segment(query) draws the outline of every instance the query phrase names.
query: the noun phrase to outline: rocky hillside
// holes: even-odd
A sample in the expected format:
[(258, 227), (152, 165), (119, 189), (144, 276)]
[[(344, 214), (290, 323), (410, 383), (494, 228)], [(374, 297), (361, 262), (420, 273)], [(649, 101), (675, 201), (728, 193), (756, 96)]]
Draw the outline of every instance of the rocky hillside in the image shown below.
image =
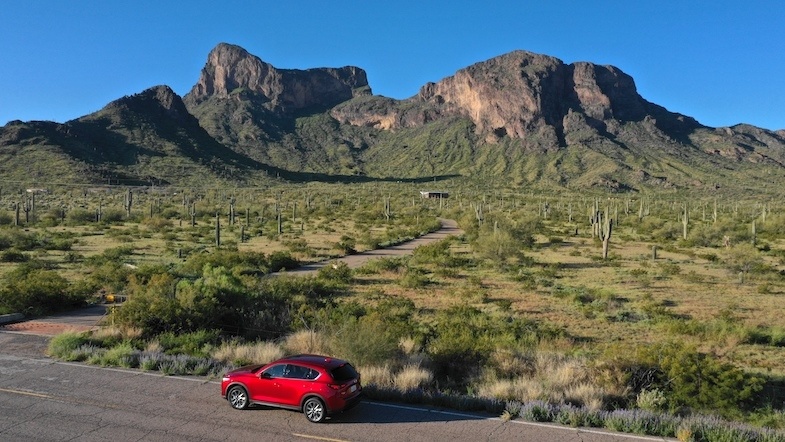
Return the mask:
[(211, 51), (195, 85), (182, 99), (164, 85), (115, 101), (96, 113), (62, 124), (46, 122), (13, 122), (0, 130), (0, 168), (4, 176), (13, 177), (26, 164), (54, 164), (34, 174), (38, 180), (49, 180), (47, 171), (57, 169), (86, 181), (117, 180), (128, 182), (258, 182), (274, 177), (299, 180), (420, 179), (464, 176), (502, 185), (522, 185), (549, 188), (591, 188), (616, 190), (733, 188), (740, 190), (762, 190), (763, 185), (778, 186), (785, 172), (785, 133), (743, 125), (715, 129), (645, 100), (638, 93), (633, 79), (617, 68), (584, 62), (569, 64), (550, 56), (517, 51), (471, 65), (442, 80), (424, 85), (417, 95), (403, 101), (372, 95), (365, 72), (357, 67), (298, 70), (276, 68), (237, 46), (221, 43)]

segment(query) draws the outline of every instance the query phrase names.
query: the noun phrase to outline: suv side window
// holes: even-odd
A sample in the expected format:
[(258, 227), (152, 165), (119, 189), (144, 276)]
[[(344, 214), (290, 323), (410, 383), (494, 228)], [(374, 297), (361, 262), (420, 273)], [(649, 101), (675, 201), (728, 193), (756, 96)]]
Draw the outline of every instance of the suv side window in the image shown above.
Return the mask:
[(288, 366), (285, 364), (279, 364), (273, 366), (269, 368), (264, 371), (264, 374), (268, 375), (273, 378), (277, 378), (284, 377), (285, 369)]
[(319, 372), (310, 368), (293, 364), (288, 364), (284, 373), (284, 378), (291, 378), (295, 379), (312, 380), (319, 376)]

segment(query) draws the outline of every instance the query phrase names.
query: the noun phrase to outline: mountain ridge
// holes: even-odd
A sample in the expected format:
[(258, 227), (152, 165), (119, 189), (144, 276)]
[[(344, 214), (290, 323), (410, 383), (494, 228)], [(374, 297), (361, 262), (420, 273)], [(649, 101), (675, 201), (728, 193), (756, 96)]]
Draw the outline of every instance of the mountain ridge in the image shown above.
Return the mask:
[(365, 71), (358, 67), (295, 69), (278, 69), (236, 45), (221, 43), (211, 51), (196, 83), (183, 98), (162, 84), (114, 101), (97, 112), (64, 123), (12, 121), (0, 130), (0, 169), (6, 177), (16, 176), (25, 156), (32, 158), (50, 153), (59, 165), (87, 183), (115, 178), (120, 182), (178, 184), (209, 181), (243, 184), (269, 182), (270, 178), (339, 180), (425, 180), (437, 176), (492, 177), (510, 185), (622, 191), (653, 189), (711, 189), (723, 186), (756, 189), (756, 180), (781, 175), (785, 164), (785, 130), (773, 131), (743, 124), (724, 128), (712, 128), (646, 100), (638, 94), (634, 79), (616, 67), (585, 62), (566, 64), (555, 57), (518, 50), (473, 64), (441, 80), (423, 85), (415, 96), (401, 100), (373, 95)]

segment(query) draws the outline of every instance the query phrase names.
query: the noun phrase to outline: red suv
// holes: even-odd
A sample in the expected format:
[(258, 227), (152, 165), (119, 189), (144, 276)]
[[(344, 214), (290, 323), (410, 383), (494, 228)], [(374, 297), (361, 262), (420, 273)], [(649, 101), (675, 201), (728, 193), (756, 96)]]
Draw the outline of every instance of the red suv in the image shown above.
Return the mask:
[(222, 379), (221, 394), (234, 409), (245, 409), (254, 404), (284, 408), (302, 411), (310, 422), (321, 422), (330, 414), (350, 409), (359, 402), (362, 389), (359, 374), (352, 365), (343, 360), (317, 355), (298, 355), (277, 360), (266, 365), (250, 365), (227, 372)]

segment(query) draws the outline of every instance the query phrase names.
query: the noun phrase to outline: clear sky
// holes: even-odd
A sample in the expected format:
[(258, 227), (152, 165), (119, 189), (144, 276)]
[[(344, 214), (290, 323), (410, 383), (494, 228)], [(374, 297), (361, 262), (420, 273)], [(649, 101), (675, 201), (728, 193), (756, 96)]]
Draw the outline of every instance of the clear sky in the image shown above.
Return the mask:
[(554, 56), (567, 63), (583, 61), (616, 66), (634, 78), (640, 94), (649, 101), (694, 118), (704, 124), (716, 127), (747, 123), (770, 129), (785, 129), (785, 0), (597, 0), (489, 0), (485, 1), (453, 0), (258, 0), (254, 1), (154, 0), (3, 0), (0, 4), (0, 126), (11, 120), (50, 120), (63, 122), (98, 110), (111, 101), (164, 83), (183, 96), (196, 82), (210, 50), (221, 42), (236, 44), (278, 68), (300, 69), (354, 65), (366, 70), (373, 93), (395, 98), (406, 98), (416, 94), (422, 85), (454, 74), (458, 69), (518, 49)]

